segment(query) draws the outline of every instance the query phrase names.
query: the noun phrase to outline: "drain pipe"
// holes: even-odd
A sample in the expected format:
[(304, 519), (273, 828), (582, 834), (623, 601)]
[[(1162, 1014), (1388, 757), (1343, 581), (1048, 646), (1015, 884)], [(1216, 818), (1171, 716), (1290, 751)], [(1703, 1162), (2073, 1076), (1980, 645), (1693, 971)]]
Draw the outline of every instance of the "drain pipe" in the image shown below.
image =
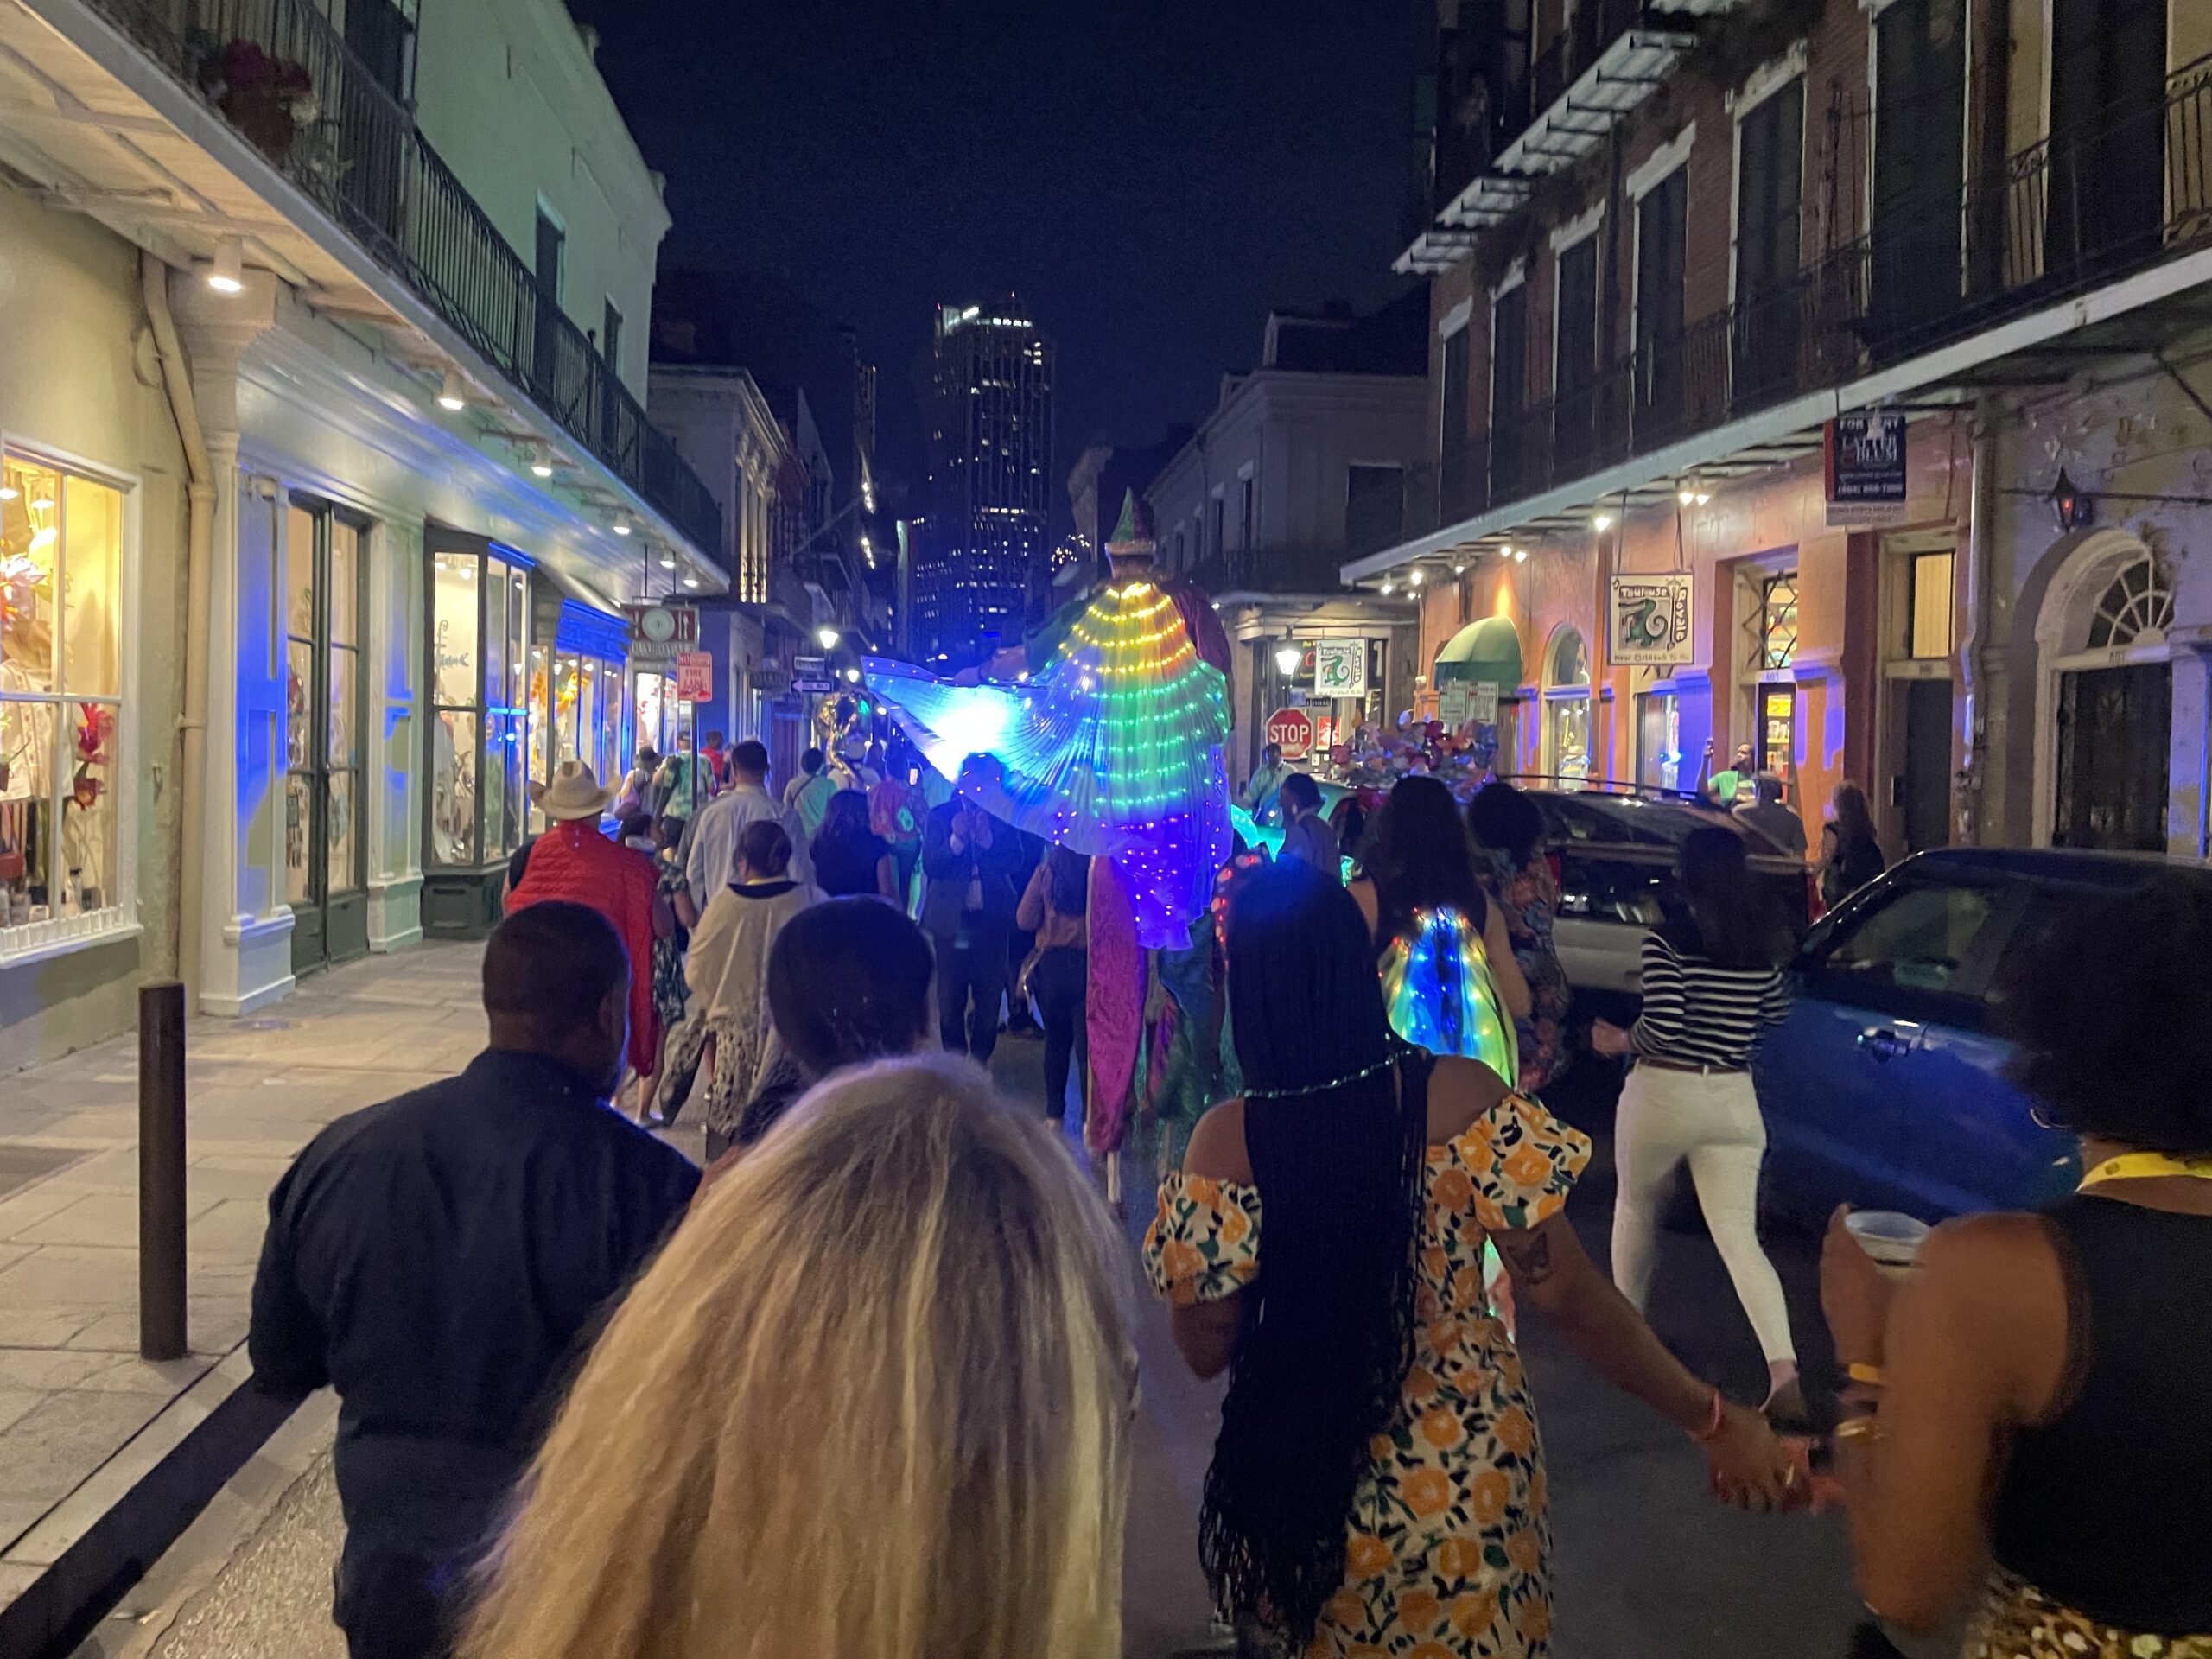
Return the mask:
[(168, 399), (178, 431), (188, 472), (188, 531), (181, 708), (177, 721), (179, 798), (178, 826), (172, 844), (170, 944), (177, 976), (186, 983), (186, 1014), (195, 1009), (202, 974), (200, 949), (203, 908), (208, 634), (215, 488), (187, 361), (177, 334), (168, 294), (168, 267), (150, 251), (141, 251), (142, 289)]
[(1957, 815), (1960, 844), (1979, 845), (1986, 826), (1985, 791), (1987, 749), (1987, 666), (1985, 658), (1990, 630), (1991, 573), (1999, 494), (1994, 444), (1998, 422), (1996, 400), (1986, 393), (1976, 404), (1970, 429), (1970, 521), (1968, 529), (1965, 605), (1967, 634), (1960, 653), (1967, 751), (1961, 774)]

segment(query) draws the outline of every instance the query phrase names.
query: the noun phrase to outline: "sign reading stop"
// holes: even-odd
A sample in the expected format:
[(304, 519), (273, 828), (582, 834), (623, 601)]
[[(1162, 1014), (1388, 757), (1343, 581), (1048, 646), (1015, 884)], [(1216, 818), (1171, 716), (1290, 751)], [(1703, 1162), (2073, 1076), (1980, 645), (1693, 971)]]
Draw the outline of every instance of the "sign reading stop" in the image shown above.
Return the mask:
[(1302, 760), (1311, 753), (1313, 741), (1313, 725), (1312, 718), (1301, 709), (1287, 708), (1276, 710), (1268, 720), (1265, 729), (1267, 742), (1279, 746), (1286, 760)]

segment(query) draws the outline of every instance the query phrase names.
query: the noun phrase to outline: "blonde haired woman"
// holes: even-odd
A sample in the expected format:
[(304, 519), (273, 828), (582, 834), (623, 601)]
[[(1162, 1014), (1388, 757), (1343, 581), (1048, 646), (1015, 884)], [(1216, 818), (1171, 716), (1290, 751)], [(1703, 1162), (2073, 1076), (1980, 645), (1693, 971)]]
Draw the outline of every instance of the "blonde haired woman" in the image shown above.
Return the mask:
[(1118, 1659), (1128, 1423), (1136, 1387), (1121, 1245), (1100, 1204), (1049, 1127), (1006, 1103), (972, 1063), (938, 1056), (882, 1063), (825, 1081), (698, 1202), (601, 1338), (537, 1459), (463, 1650), (472, 1659)]

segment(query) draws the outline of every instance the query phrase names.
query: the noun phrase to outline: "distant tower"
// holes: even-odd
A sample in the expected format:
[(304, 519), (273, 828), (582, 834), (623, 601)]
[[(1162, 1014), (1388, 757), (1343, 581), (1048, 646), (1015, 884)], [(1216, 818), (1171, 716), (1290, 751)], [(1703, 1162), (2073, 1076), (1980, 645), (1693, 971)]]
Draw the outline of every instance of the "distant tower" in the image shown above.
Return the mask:
[(986, 305), (940, 306), (935, 327), (933, 397), (930, 428), (927, 523), (916, 549), (912, 588), (914, 645), (925, 659), (943, 654), (957, 662), (972, 662), (1021, 641), (1031, 598), (1046, 569), (1052, 484), (1053, 350), (1012, 298)]

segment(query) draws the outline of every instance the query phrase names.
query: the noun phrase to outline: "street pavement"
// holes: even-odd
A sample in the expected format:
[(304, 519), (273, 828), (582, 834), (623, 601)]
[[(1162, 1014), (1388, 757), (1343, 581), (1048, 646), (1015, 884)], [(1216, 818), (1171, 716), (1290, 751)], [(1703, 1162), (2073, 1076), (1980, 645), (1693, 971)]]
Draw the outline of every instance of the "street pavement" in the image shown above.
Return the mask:
[[(1847, 1549), (1840, 1517), (1756, 1517), (1732, 1511), (1707, 1495), (1701, 1459), (1679, 1432), (1599, 1381), (1536, 1319), (1522, 1332), (1546, 1440), (1554, 1503), (1555, 1654), (1561, 1659), (1847, 1659), (1863, 1615), (1849, 1586)], [(187, 1537), (148, 1582), (176, 1588), (134, 1599), (79, 1651), (84, 1659), (338, 1659), (343, 1649), (327, 1622), (328, 1573), (341, 1534), (326, 1450), (255, 1522), (216, 1539)], [(1210, 1641), (1206, 1592), (1196, 1565), (1196, 1508), (1217, 1415), (1219, 1386), (1193, 1380), (1173, 1351), (1162, 1309), (1141, 1295), (1137, 1305), (1144, 1401), (1136, 1428), (1125, 1589), (1126, 1651), (1136, 1659), (1162, 1659)], [(1686, 1361), (1745, 1400), (1764, 1390), (1764, 1365), (1714, 1252), (1700, 1233), (1665, 1234), (1656, 1279), (1654, 1325)], [(1600, 1262), (1612, 1194), (1605, 1144), (1616, 1077), (1588, 1062), (1553, 1100), (1557, 1110), (1599, 1135), (1601, 1150), (1570, 1211)], [(1783, 1237), (1774, 1243), (1808, 1363), (1825, 1362), (1814, 1296), (1812, 1240)], [(993, 1069), (1010, 1092), (1030, 1100), (1042, 1093), (1039, 1045), (1004, 1041)], [(1141, 1177), (1131, 1179), (1132, 1238), (1147, 1206)]]

